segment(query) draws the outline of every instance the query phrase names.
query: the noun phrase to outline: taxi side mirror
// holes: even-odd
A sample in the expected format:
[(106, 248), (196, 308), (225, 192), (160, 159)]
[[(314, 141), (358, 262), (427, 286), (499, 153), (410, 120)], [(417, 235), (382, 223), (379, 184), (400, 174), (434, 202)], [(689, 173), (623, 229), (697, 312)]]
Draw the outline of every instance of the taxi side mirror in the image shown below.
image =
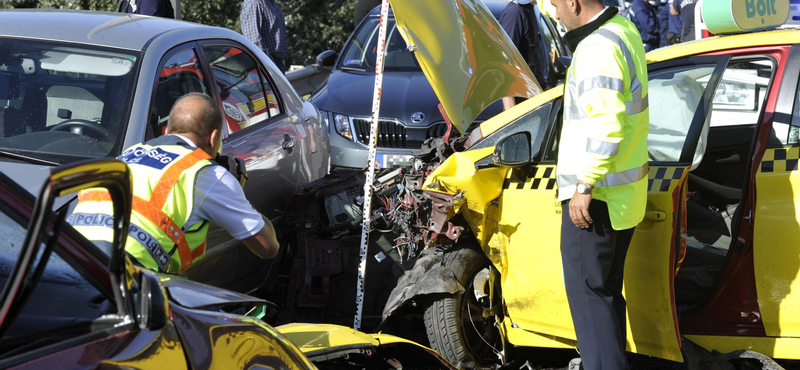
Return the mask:
[(493, 156), (493, 162), (497, 165), (509, 167), (516, 167), (524, 165), (530, 162), (531, 158), (531, 142), (530, 133), (523, 131), (511, 135), (502, 139), (496, 144)]

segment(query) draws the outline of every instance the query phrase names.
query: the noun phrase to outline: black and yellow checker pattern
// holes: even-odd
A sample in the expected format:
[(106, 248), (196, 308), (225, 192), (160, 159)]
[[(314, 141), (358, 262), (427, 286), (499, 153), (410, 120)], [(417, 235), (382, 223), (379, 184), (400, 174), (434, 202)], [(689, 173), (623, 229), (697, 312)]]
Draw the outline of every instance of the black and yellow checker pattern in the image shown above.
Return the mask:
[(680, 180), (684, 173), (685, 169), (684, 167), (650, 167), (648, 174), (648, 192), (667, 192), (673, 182), (676, 182)]
[(554, 190), (557, 188), (556, 179), (556, 170), (555, 166), (538, 166), (528, 169), (513, 169), (509, 171), (503, 184), (503, 190), (538, 190), (543, 191)]
[(766, 150), (759, 169), (759, 172), (764, 173), (778, 173), (798, 171), (798, 162), (800, 159), (800, 147), (792, 147), (788, 148), (784, 148), (768, 149)]

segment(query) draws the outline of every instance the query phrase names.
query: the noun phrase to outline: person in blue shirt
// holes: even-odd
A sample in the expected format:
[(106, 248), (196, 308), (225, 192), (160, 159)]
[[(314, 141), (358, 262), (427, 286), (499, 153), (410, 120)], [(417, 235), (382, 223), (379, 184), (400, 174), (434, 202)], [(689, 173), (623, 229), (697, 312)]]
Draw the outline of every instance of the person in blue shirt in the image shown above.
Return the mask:
[(681, 17), (676, 15), (673, 15), (670, 10), (672, 7), (673, 0), (669, 0), (667, 4), (663, 7), (662, 12), (668, 15), (668, 21), (666, 37), (666, 41), (667, 45), (672, 45), (680, 43), (681, 39), (682, 27), (683, 27)]
[(631, 14), (629, 17), (636, 27), (641, 36), (646, 52), (652, 51), (660, 46), (660, 35), (659, 22), (656, 8), (645, 0), (634, 0), (630, 9)]
[(674, 0), (670, 7), (671, 15), (680, 16), (682, 23), (681, 37), (681, 42), (683, 42), (695, 40), (694, 13), (696, 4), (696, 0)]
[(175, 18), (174, 11), (170, 0), (122, 0), (118, 10), (121, 12), (169, 18)]

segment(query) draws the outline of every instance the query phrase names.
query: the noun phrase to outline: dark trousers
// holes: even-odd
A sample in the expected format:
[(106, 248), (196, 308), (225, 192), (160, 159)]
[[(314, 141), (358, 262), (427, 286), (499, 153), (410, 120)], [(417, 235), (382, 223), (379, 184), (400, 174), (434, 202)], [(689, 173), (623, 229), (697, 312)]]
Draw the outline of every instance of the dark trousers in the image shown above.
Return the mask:
[(619, 231), (613, 231), (609, 217), (607, 203), (593, 199), (588, 210), (593, 221), (588, 229), (582, 229), (574, 225), (569, 216), (568, 200), (562, 204), (561, 250), (566, 290), (577, 337), (583, 368), (589, 370), (618, 370), (629, 369), (625, 354), (626, 338), (626, 303), (622, 295), (624, 262), (634, 229)]

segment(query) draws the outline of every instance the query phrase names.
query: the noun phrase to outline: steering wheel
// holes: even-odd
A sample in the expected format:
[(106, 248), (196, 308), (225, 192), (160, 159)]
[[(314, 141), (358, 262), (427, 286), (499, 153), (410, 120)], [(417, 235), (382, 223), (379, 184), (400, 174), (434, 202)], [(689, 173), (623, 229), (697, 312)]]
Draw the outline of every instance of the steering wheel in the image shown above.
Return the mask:
[(82, 119), (69, 119), (50, 127), (50, 131), (62, 131), (71, 132), (80, 135), (84, 135), (85, 130), (87, 136), (93, 136), (96, 138), (101, 139), (112, 138), (108, 131), (97, 123), (93, 121)]

